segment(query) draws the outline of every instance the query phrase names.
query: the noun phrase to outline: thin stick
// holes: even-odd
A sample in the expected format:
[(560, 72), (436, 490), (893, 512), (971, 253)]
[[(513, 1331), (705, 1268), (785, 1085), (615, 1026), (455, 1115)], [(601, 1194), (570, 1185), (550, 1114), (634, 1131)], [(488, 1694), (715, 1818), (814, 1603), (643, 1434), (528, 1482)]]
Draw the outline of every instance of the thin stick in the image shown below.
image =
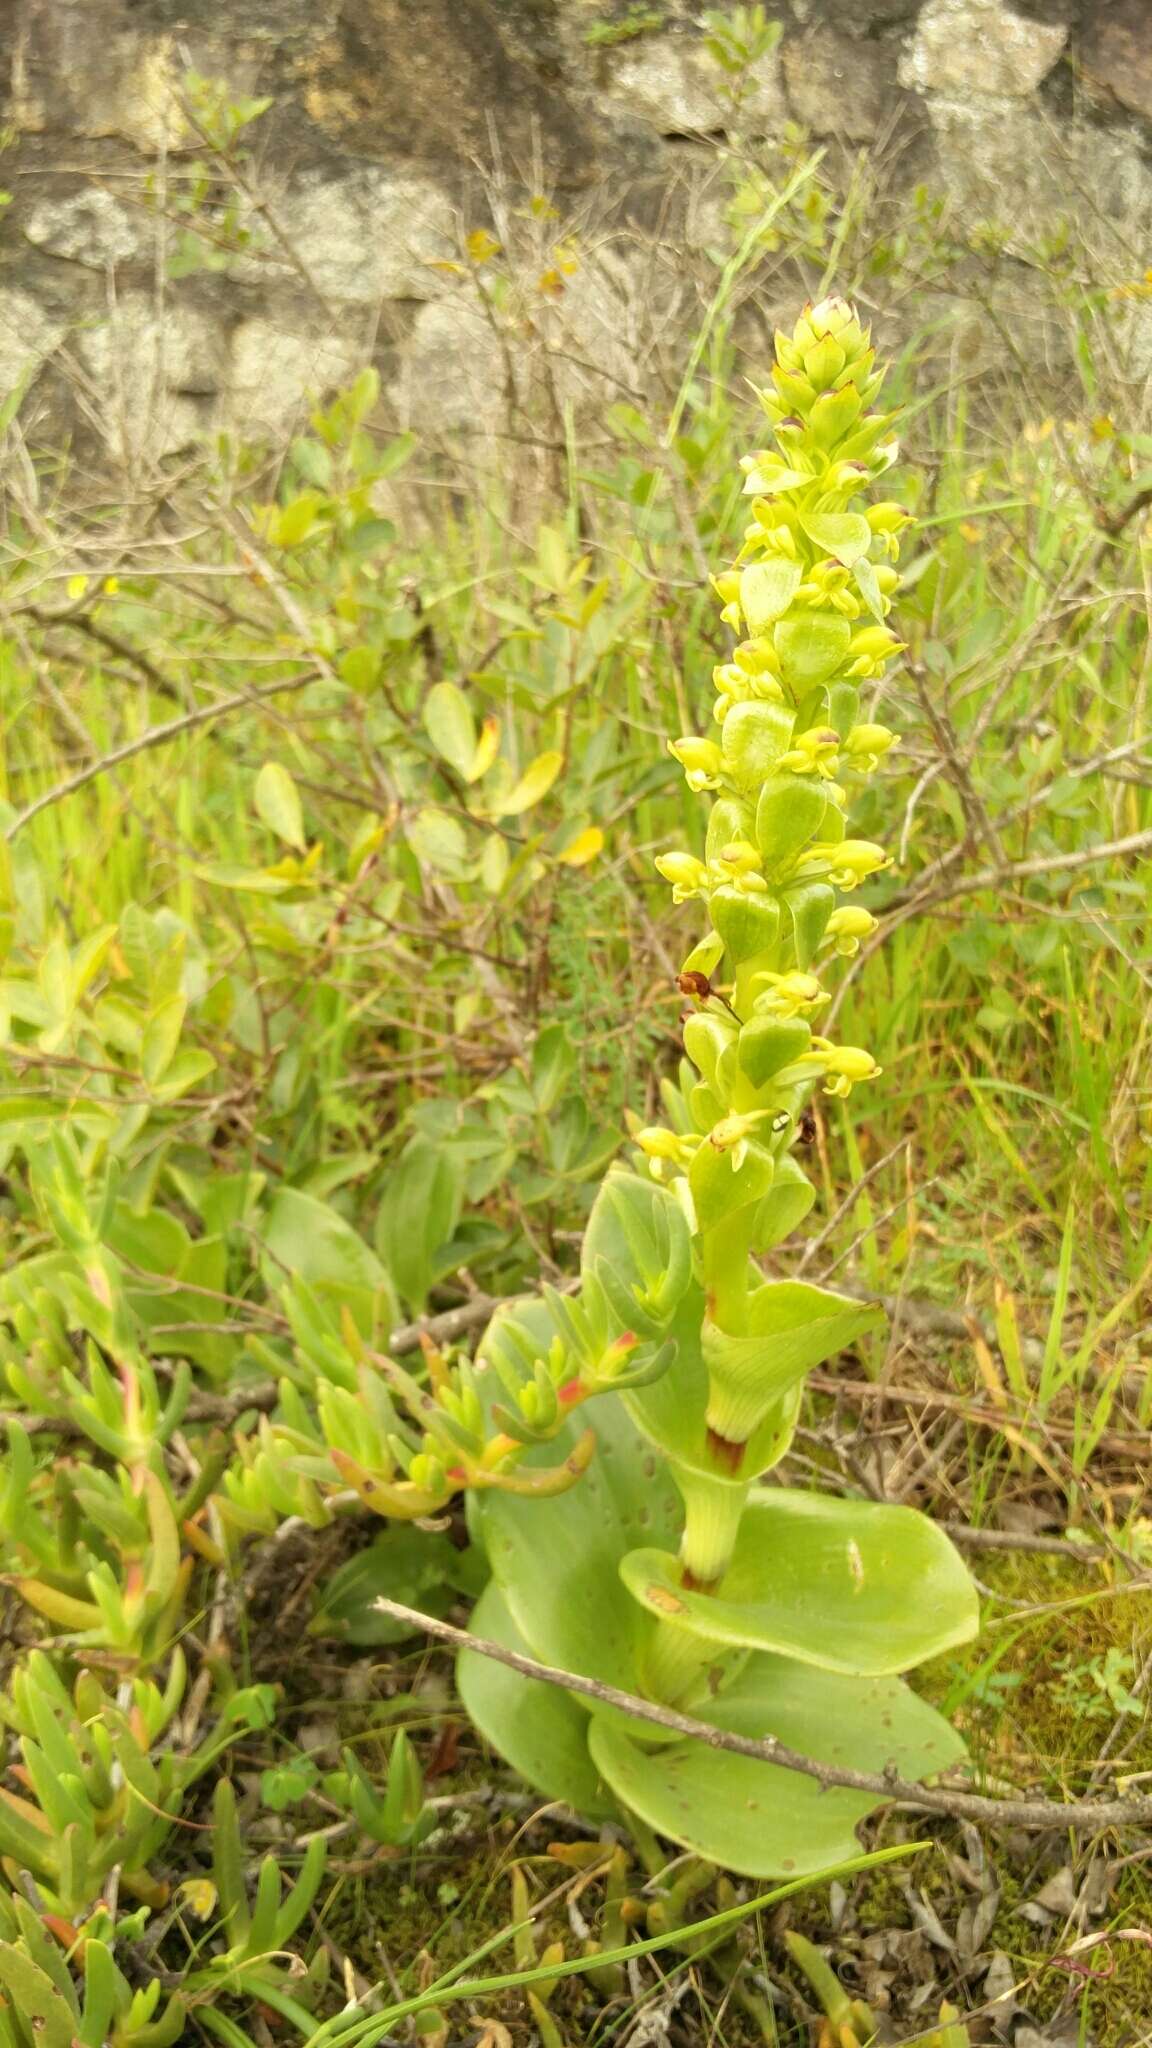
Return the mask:
[(164, 744), (202, 725), (240, 708), (251, 708), (254, 702), (282, 692), (297, 690), (317, 679), (319, 671), (312, 667), (303, 673), (237, 693), (154, 727), (90, 763), (66, 780), (41, 794), (10, 822), (4, 836), (9, 842), (37, 815), (110, 770), (145, 751)]
[(814, 1778), (822, 1787), (851, 1789), (932, 1811), (1000, 1826), (1037, 1830), (1070, 1829), (1086, 1834), (1127, 1826), (1148, 1826), (1152, 1819), (1152, 1798), (1120, 1799), (1069, 1804), (1041, 1799), (995, 1799), (969, 1792), (927, 1786), (901, 1779), (894, 1770), (875, 1774), (829, 1765), (794, 1750), (773, 1737), (749, 1738), (643, 1699), (598, 1680), (550, 1666), (382, 1596), (373, 1603), (377, 1610), (454, 1646), (499, 1662), (523, 1675), (584, 1696), (682, 1736), (697, 1739), (709, 1747), (744, 1756)]

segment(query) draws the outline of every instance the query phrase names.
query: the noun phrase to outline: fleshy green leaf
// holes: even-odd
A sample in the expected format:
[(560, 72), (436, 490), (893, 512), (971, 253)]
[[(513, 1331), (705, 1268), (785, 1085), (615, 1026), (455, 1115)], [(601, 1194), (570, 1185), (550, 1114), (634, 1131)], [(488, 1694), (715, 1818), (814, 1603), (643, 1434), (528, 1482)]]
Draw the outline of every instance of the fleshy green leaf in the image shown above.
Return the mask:
[[(657, 1831), (721, 1866), (752, 1877), (786, 1877), (820, 1871), (859, 1851), (855, 1825), (879, 1802), (873, 1794), (821, 1787), (817, 1781), (777, 1766), (715, 1750), (696, 1739), (649, 1749), (651, 1730), (636, 1722), (634, 1739), (620, 1721), (595, 1715), (588, 1740), (593, 1760), (618, 1798)], [(942, 1718), (898, 1679), (848, 1679), (773, 1656), (755, 1655), (729, 1688), (695, 1713), (717, 1727), (760, 1739), (774, 1734), (781, 1742), (817, 1760), (877, 1773), (892, 1765), (906, 1778), (921, 1778), (945, 1769), (965, 1755), (962, 1741)]]
[(862, 514), (846, 512), (839, 514), (803, 514), (800, 522), (806, 534), (820, 547), (846, 567), (852, 567), (867, 554), (873, 536), (868, 521)]
[(802, 566), (780, 555), (765, 561), (752, 564), (743, 570), (740, 580), (740, 604), (751, 636), (759, 636), (786, 611), (802, 579)]
[(795, 1159), (789, 1153), (777, 1158), (774, 1180), (757, 1213), (752, 1235), (752, 1249), (763, 1254), (785, 1240), (803, 1221), (811, 1209), (815, 1199), (815, 1188)]
[(827, 1670), (872, 1677), (895, 1675), (972, 1637), (979, 1623), (975, 1588), (959, 1554), (942, 1531), (914, 1509), (781, 1489), (766, 1492), (748, 1502), (728, 1572), (713, 1595), (684, 1590), (676, 1562), (665, 1551), (646, 1549), (630, 1554), (621, 1564), (621, 1575), (635, 1597), (650, 1609), (707, 1641), (775, 1652)]
[[(725, 718), (721, 730), (721, 751), (724, 771), (730, 780), (752, 797), (791, 744), (796, 714), (783, 705), (769, 702), (735, 703)], [(708, 857), (712, 857), (713, 838), (726, 840), (742, 836), (745, 829), (741, 809), (729, 799), (716, 802), (709, 823)]]
[(720, 1393), (729, 1424), (723, 1433), (740, 1438), (757, 1422), (765, 1404), (788, 1393), (807, 1372), (862, 1335), (884, 1325), (883, 1309), (876, 1303), (855, 1301), (799, 1280), (767, 1282), (750, 1297), (746, 1314), (747, 1330), (734, 1336), (707, 1319), (702, 1330), (703, 1357), (710, 1375)]
[(794, 691), (807, 689), (831, 676), (841, 665), (846, 655), (851, 635), (850, 623), (838, 614), (805, 611), (779, 621), (774, 630), (775, 645), (781, 661), (785, 680)]
[(755, 1088), (760, 1088), (778, 1072), (801, 1056), (810, 1046), (811, 1036), (810, 1027), (800, 1019), (789, 1019), (767, 1016), (754, 1016), (741, 1028), (738, 1044), (739, 1066)]
[(709, 902), (709, 912), (729, 960), (734, 966), (772, 947), (778, 937), (780, 922), (780, 906), (777, 898), (766, 893), (748, 894), (734, 888), (720, 887), (712, 892)]
[[(683, 1518), (674, 1484), (615, 1396), (604, 1396), (585, 1412), (597, 1436), (597, 1450), (590, 1467), (575, 1485), (547, 1502), (547, 1527), (543, 1527), (539, 1502), (493, 1489), (473, 1498), (475, 1525), (516, 1626), (537, 1658), (632, 1690), (638, 1685), (637, 1651), (650, 1623), (619, 1580), (618, 1560), (638, 1544), (676, 1543)], [(576, 1431), (570, 1427), (527, 1458), (526, 1464), (558, 1464), (573, 1447)], [(539, 1304), (517, 1303), (518, 1320), (538, 1310)]]
[(827, 883), (814, 882), (799, 884), (784, 892), (781, 899), (791, 919), (798, 966), (802, 969), (808, 968), (820, 945), (835, 903), (835, 892)]
[[(606, 1791), (588, 1750), (589, 1716), (577, 1697), (552, 1685), (526, 1678), (493, 1659), (464, 1650), (458, 1659), (456, 1670), (459, 1696), (476, 1729), (525, 1779), (548, 1799), (560, 1800), (591, 1821), (619, 1817), (616, 1803)], [(473, 1634), (526, 1654), (529, 1647), (515, 1625), (505, 1599), (494, 1585), (487, 1587), (470, 1621)]]
[(765, 781), (759, 797), (756, 815), (756, 837), (768, 874), (786, 869), (798, 855), (823, 829), (829, 804), (823, 790), (815, 781), (785, 775)]
[(745, 1157), (738, 1168), (734, 1164), (734, 1153), (717, 1150), (706, 1138), (694, 1154), (688, 1176), (700, 1230), (713, 1230), (737, 1210), (761, 1199), (771, 1185), (774, 1171), (773, 1157), (762, 1145), (749, 1144)]

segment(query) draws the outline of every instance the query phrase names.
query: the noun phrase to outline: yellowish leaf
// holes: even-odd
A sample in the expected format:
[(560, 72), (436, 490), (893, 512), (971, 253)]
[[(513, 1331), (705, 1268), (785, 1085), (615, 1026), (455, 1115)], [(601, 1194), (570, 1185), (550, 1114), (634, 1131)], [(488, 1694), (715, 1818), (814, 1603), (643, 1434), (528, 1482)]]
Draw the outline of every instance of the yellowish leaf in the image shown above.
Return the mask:
[(601, 828), (592, 825), (577, 835), (557, 856), (559, 862), (572, 867), (582, 867), (593, 861), (602, 851), (604, 844), (604, 834)]
[(529, 766), (512, 789), (499, 804), (497, 815), (519, 815), (536, 805), (549, 792), (563, 765), (563, 755), (557, 750), (548, 750), (538, 756)]
[(488, 715), (483, 722), (472, 760), (466, 772), (466, 780), (470, 783), (480, 780), (488, 771), (497, 756), (500, 737), (500, 720), (493, 715)]
[(467, 236), (465, 246), (470, 260), (479, 267), (501, 252), (501, 245), (485, 228), (474, 230)]

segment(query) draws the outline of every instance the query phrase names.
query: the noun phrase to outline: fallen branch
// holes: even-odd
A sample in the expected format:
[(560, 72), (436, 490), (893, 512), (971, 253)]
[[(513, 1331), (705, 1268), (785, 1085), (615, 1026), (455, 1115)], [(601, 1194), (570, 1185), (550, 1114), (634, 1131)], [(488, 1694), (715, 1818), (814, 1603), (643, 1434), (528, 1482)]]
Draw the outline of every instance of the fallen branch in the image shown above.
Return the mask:
[(373, 1603), (379, 1611), (451, 1645), (493, 1659), (527, 1677), (576, 1693), (677, 1734), (701, 1741), (711, 1747), (772, 1764), (815, 1779), (824, 1789), (852, 1789), (919, 1808), (1000, 1827), (1018, 1827), (1032, 1830), (1069, 1829), (1084, 1834), (1122, 1827), (1147, 1827), (1152, 1821), (1152, 1797), (1064, 1803), (1042, 1799), (996, 1799), (958, 1789), (930, 1787), (901, 1779), (893, 1770), (875, 1774), (826, 1764), (788, 1747), (775, 1737), (749, 1738), (643, 1699), (600, 1681), (551, 1666), (382, 1596)]

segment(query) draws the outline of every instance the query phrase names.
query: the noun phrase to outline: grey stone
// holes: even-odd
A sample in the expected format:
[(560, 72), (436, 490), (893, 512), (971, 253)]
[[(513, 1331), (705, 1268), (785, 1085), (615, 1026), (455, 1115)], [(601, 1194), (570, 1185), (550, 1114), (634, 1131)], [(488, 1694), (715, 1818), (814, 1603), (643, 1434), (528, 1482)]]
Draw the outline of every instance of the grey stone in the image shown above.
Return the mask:
[(287, 238), (322, 297), (334, 302), (371, 305), (387, 298), (433, 298), (444, 290), (444, 272), (435, 268), (458, 254), (452, 207), (446, 194), (429, 179), (389, 172), (379, 166), (362, 166), (335, 176), (312, 177), (291, 187), (275, 211), (285, 225)]
[[(696, 34), (679, 32), (639, 38), (613, 50), (607, 69), (606, 92), (631, 116), (653, 127), (660, 136), (722, 131), (732, 119), (729, 81)], [(741, 127), (779, 128), (787, 118), (778, 49), (759, 61), (741, 84), (738, 118)]]
[(114, 460), (131, 469), (192, 445), (209, 425), (201, 397), (220, 386), (223, 369), (219, 334), (208, 315), (182, 303), (160, 304), (152, 293), (139, 291), (122, 294), (103, 317), (82, 328), (75, 340), (75, 353), (87, 380), (87, 411), (99, 420)]
[(66, 321), (54, 316), (30, 293), (18, 287), (0, 289), (0, 399), (6, 397), (26, 375), (35, 373), (47, 357), (58, 347), (66, 332)]
[(972, 96), (964, 99), (932, 96), (926, 105), (936, 147), (938, 177), (966, 224), (992, 223), (1009, 252), (1032, 257), (1038, 238), (1061, 231), (1076, 215), (1090, 229), (1097, 260), (1116, 259), (1130, 271), (1133, 238), (1138, 242), (1152, 206), (1152, 173), (1134, 136), (1122, 132), (1108, 133), (1083, 123), (1057, 124), (1041, 107), (1022, 105), (1017, 99)]
[(423, 432), (457, 428), (480, 433), (498, 428), (506, 419), (508, 399), (506, 361), (498, 338), (480, 308), (460, 294), (420, 307), (406, 342), (397, 374), (387, 391), (401, 426)]
[(242, 437), (284, 436), (309, 406), (354, 376), (369, 357), (368, 336), (352, 331), (345, 333), (317, 331), (316, 325), (293, 324), (261, 314), (242, 322), (234, 332), (227, 372), (226, 423)]
[(99, 186), (90, 186), (62, 199), (45, 198), (35, 205), (23, 224), (28, 241), (51, 255), (97, 269), (111, 268), (138, 260), (156, 246), (156, 225)]
[(849, 41), (831, 26), (816, 26), (785, 44), (783, 52), (783, 68), (791, 107), (797, 118), (816, 135), (840, 136), (854, 143), (875, 138), (902, 97), (894, 87), (891, 49), (886, 44)]
[(899, 72), (900, 82), (913, 89), (957, 95), (969, 94), (1025, 97), (1033, 92), (1057, 62), (1067, 40), (1068, 27), (1025, 18), (999, 0), (927, 0)]

